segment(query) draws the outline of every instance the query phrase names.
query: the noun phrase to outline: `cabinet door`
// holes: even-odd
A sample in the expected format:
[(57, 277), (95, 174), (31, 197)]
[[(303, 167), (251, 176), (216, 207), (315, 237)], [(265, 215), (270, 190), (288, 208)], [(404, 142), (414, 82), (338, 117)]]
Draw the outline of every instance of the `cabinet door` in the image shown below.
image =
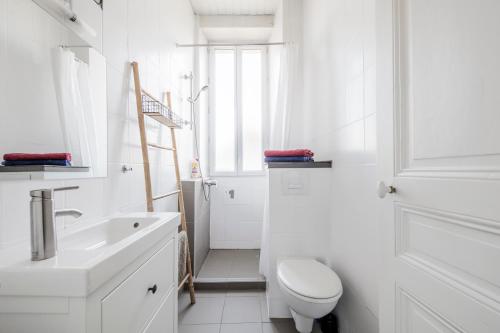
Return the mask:
[(162, 302), (175, 286), (175, 267), (176, 263), (175, 256), (175, 240), (173, 239), (158, 252), (104, 299), (102, 301), (102, 333), (134, 333), (141, 332), (161, 306)]
[(162, 304), (160, 308), (146, 328), (143, 333), (177, 333), (177, 312), (176, 307), (177, 297), (176, 288), (172, 288), (172, 290), (169, 295)]

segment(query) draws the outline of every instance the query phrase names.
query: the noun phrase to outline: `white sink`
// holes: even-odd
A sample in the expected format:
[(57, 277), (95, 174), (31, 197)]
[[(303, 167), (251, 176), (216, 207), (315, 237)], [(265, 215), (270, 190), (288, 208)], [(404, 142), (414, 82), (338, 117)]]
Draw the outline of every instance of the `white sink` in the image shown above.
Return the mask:
[(136, 259), (148, 249), (179, 226), (179, 213), (135, 213), (106, 219), (97, 223), (83, 227), (76, 226), (72, 229), (59, 236), (57, 257), (37, 262), (31, 262), (30, 249), (28, 245), (7, 249), (0, 251), (0, 295), (15, 295), (84, 297), (88, 295)]
[(59, 241), (58, 248), (60, 252), (72, 250), (78, 250), (91, 251), (111, 246), (153, 225), (161, 220), (160, 216), (142, 217), (135, 215), (134, 216), (113, 218), (97, 224), (68, 234)]

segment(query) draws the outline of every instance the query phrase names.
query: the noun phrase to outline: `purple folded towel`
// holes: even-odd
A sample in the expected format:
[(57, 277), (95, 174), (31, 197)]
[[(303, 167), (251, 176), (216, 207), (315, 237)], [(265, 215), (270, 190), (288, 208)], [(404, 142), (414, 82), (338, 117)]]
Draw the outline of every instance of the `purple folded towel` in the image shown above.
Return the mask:
[(2, 165), (7, 166), (17, 166), (36, 165), (46, 165), (67, 166), (71, 166), (71, 162), (67, 160), (20, 160), (18, 161), (4, 161), (3, 160)]
[(277, 157), (266, 157), (265, 160), (266, 163), (275, 162), (313, 162), (314, 160), (312, 157), (308, 156), (279, 156), (281, 157), (275, 156)]

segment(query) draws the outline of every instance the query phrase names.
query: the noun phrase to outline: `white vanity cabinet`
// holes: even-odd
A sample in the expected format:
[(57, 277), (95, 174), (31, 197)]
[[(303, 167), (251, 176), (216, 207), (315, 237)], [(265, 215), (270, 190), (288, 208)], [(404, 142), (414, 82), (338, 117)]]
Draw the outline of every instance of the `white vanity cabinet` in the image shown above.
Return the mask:
[[(94, 269), (86, 273), (86, 288), (91, 290), (85, 297), (58, 295), (57, 283), (63, 283), (61, 295), (73, 281), (76, 293), (80, 292), (78, 279), (68, 276), (66, 281), (56, 278), (53, 282), (55, 287), (49, 292), (41, 292), (52, 296), (0, 295), (0, 333), (7, 333), (170, 333), (177, 333), (178, 237), (177, 227), (179, 223), (178, 214), (169, 221), (163, 221), (164, 226), (136, 231), (135, 240), (130, 240), (128, 245), (136, 247), (137, 252), (115, 249), (109, 253), (103, 253), (101, 256), (112, 255), (112, 260), (102, 261), (98, 257), (93, 264)], [(115, 268), (119, 271), (110, 278), (103, 277)], [(3, 279), (9, 284), (8, 274), (0, 275), (0, 284)], [(137, 257), (131, 261), (132, 252)], [(134, 219), (130, 219), (130, 223), (137, 224)], [(60, 261), (65, 259), (61, 254)], [(65, 271), (62, 275), (69, 274)]]
[[(156, 316), (156, 312), (165, 312), (165, 309), (174, 309), (174, 299), (177, 295), (177, 291), (173, 267), (175, 263), (175, 242), (173, 238), (137, 270), (105, 297), (100, 300), (101, 314), (101, 333), (131, 332), (142, 332), (144, 327), (155, 326), (155, 322), (148, 324), (151, 320), (161, 320)], [(163, 327), (163, 332), (174, 332), (172, 319), (169, 329)], [(166, 315), (173, 319), (173, 312)], [(90, 306), (96, 306), (91, 301)], [(96, 318), (88, 318), (92, 321)]]

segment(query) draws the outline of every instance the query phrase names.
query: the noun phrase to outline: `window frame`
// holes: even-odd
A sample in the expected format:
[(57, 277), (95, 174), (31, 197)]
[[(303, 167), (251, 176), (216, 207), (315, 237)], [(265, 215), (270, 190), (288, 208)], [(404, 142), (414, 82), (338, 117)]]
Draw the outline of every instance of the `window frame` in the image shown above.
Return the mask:
[[(262, 52), (262, 95), (262, 121), (261, 125), (262, 133), (262, 148), (263, 150), (268, 146), (269, 120), (268, 89), (268, 67), (267, 60), (268, 48), (265, 46), (218, 46), (208, 48), (209, 56), (209, 81), (210, 85), (209, 94), (209, 158), (210, 156), (209, 170), (210, 176), (238, 177), (239, 176), (261, 176), (265, 175), (264, 157), (262, 154), (261, 165), (263, 170), (257, 171), (243, 171), (243, 137), (242, 110), (242, 51), (247, 50), (258, 50)], [(234, 135), (235, 145), (235, 171), (217, 171), (215, 168), (215, 148), (216, 144), (215, 129), (215, 96), (216, 92), (215, 75), (215, 54), (216, 50), (233, 50), (235, 55), (235, 99), (235, 131)]]

